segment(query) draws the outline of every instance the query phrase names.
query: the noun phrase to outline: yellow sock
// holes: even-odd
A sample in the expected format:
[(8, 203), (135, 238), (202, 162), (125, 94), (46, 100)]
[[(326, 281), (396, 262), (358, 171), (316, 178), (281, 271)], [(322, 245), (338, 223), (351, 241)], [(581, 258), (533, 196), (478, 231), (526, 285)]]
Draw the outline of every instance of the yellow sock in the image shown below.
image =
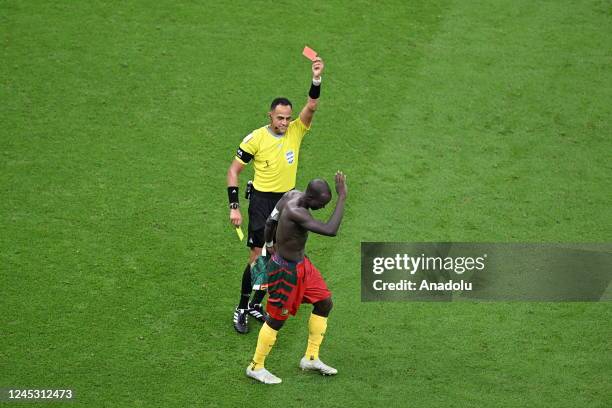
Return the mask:
[(273, 329), (264, 322), (258, 336), (258, 340), (256, 350), (253, 359), (251, 367), (252, 370), (259, 370), (264, 368), (264, 363), (265, 359), (269, 353), (275, 343), (278, 331)]
[(311, 314), (309, 321), (309, 331), (308, 344), (305, 355), (306, 358), (311, 360), (319, 358), (319, 349), (323, 339), (327, 326), (327, 318), (313, 314)]

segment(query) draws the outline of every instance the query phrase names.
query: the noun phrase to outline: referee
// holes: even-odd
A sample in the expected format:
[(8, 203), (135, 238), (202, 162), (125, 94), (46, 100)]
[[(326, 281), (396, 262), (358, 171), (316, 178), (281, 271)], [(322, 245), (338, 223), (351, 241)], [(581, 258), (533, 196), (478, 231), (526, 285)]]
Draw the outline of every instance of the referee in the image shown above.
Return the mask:
[[(323, 60), (317, 57), (312, 64), (313, 77), (308, 96), (308, 101), (296, 119), (292, 120), (292, 104), (288, 99), (280, 97), (273, 100), (268, 115), (271, 123), (253, 131), (242, 140), (227, 173), (227, 182), (231, 224), (236, 227), (242, 225), (242, 217), (239, 201), (239, 175), (247, 164), (253, 160), (255, 176), (248, 210), (249, 218), (247, 246), (251, 249), (248, 262), (242, 274), (241, 294), (239, 303), (234, 312), (233, 323), (237, 332), (243, 334), (249, 332), (248, 321), (249, 314), (261, 322), (265, 321), (265, 313), (261, 305), (265, 292), (258, 289), (249, 303), (252, 288), (250, 267), (260, 254), (264, 243), (264, 230), (266, 220), (283, 194), (295, 188), (300, 146), (304, 136), (309, 129), (317, 107), (321, 84), (321, 78), (324, 68)], [(272, 242), (267, 242), (265, 246), (272, 246)]]

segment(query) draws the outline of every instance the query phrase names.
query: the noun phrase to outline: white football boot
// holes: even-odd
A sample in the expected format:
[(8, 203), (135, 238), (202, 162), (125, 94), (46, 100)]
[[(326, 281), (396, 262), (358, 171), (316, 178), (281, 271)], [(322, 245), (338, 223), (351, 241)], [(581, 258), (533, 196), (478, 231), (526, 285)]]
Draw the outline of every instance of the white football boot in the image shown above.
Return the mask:
[(300, 362), (299, 367), (303, 370), (308, 370), (319, 371), (323, 375), (335, 375), (338, 371), (334, 368), (325, 364), (319, 359), (311, 360), (305, 357), (303, 357)]
[(250, 364), (246, 370), (246, 375), (259, 381), (265, 384), (279, 384), (283, 381), (281, 379), (274, 375), (264, 368), (259, 370), (252, 370)]

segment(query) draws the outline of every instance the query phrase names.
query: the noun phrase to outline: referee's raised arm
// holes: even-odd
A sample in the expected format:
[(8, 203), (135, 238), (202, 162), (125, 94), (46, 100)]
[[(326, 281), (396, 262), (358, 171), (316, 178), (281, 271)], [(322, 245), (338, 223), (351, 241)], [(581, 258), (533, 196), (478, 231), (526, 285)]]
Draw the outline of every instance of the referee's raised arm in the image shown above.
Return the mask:
[(306, 127), (310, 127), (312, 119), (317, 107), (320, 94), (322, 75), (324, 68), (324, 61), (319, 56), (312, 64), (312, 68), (313, 78), (309, 92), (307, 104), (303, 108), (300, 113), (300, 119)]

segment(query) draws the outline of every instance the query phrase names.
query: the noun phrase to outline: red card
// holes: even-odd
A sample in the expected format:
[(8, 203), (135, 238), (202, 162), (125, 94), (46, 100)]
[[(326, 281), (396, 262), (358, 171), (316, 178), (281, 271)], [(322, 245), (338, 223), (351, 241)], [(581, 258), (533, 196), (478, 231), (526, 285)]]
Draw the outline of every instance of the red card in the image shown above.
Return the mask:
[(314, 62), (315, 61), (317, 57), (317, 53), (312, 49), (307, 46), (305, 46), (303, 50), (303, 55), (310, 60)]

